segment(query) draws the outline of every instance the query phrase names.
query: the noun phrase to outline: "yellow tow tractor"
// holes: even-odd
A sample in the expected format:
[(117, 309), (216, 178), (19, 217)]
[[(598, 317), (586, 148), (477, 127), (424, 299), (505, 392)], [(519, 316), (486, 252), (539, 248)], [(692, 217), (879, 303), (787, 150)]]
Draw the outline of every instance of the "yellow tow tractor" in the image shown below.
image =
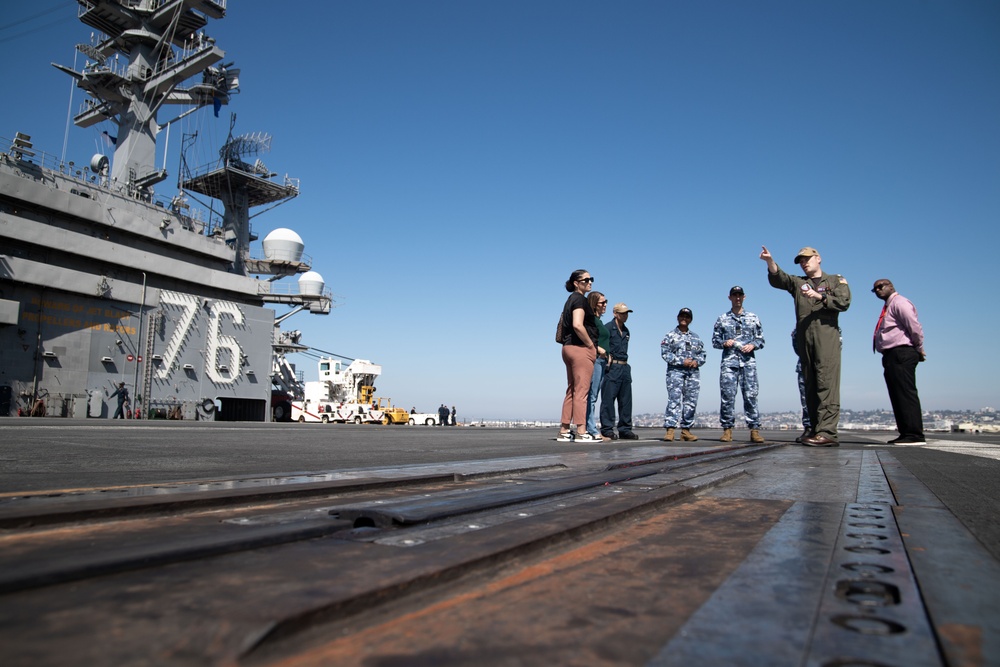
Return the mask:
[(385, 425), (394, 424), (407, 424), (410, 416), (408, 411), (402, 408), (393, 407), (390, 398), (378, 397), (372, 399), (378, 403), (373, 403), (375, 409), (382, 412), (382, 418), (381, 423)]

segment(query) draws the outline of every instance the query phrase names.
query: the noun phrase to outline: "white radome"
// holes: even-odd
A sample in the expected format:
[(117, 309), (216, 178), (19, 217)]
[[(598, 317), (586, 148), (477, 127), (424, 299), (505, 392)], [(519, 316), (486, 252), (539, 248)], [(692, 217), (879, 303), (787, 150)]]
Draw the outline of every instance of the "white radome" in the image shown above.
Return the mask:
[(301, 276), (298, 280), (300, 294), (321, 295), (325, 285), (322, 275), (314, 271), (308, 271)]
[(283, 228), (278, 228), (269, 233), (263, 241), (263, 249), (265, 258), (272, 260), (279, 260), (297, 262), (301, 260), (304, 248), (304, 244), (300, 236), (291, 229)]

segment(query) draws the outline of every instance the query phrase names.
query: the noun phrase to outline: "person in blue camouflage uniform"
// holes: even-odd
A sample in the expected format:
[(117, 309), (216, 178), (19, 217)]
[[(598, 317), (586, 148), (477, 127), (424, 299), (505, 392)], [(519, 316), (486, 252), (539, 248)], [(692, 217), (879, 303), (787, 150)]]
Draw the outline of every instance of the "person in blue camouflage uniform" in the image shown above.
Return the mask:
[(724, 432), (720, 440), (724, 442), (732, 442), (732, 431), (735, 425), (735, 399), (738, 388), (742, 391), (745, 417), (752, 443), (761, 443), (765, 441), (760, 434), (760, 417), (758, 407), (758, 394), (759, 388), (756, 366), (755, 351), (764, 347), (764, 341), (761, 322), (757, 316), (743, 308), (745, 293), (741, 286), (733, 286), (730, 291), (729, 298), (732, 304), (731, 309), (719, 317), (714, 327), (712, 342), (714, 348), (722, 350), (720, 385), (722, 400), (720, 410), (720, 421)]
[(673, 441), (675, 429), (680, 425), (681, 431), (681, 439), (685, 441), (697, 441), (698, 437), (691, 433), (690, 429), (693, 425), (700, 388), (700, 366), (706, 362), (706, 354), (703, 343), (699, 336), (688, 329), (694, 315), (690, 309), (682, 307), (677, 316), (678, 326), (666, 334), (661, 343), (661, 356), (667, 364), (666, 383), (668, 394), (668, 402), (665, 412), (664, 426), (666, 430), (663, 441)]
[(796, 341), (796, 329), (793, 329), (791, 333), (792, 344), (797, 360), (795, 371), (797, 376), (797, 381), (800, 399), (801, 409), (801, 422), (804, 430), (802, 435), (796, 437), (796, 442), (801, 442), (802, 437), (808, 437), (812, 432), (806, 398), (805, 381), (802, 371), (802, 365), (801, 360), (798, 356), (798, 351)]

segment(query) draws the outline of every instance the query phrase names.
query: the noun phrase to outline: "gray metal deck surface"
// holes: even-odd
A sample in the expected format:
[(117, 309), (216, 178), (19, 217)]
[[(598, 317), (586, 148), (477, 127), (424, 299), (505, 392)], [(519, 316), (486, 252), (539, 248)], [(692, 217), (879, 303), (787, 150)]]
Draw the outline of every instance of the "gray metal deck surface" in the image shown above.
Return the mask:
[(990, 436), (932, 436), (926, 449), (885, 446), (889, 434), (843, 434), (840, 449), (811, 449), (790, 444), (792, 433), (768, 433), (768, 446), (724, 445), (705, 432), (698, 443), (661, 443), (658, 431), (640, 432), (640, 441), (582, 445), (557, 443), (551, 430), (236, 424), (118, 423), (13, 420), (0, 426), (0, 637), (7, 664), (329, 664), (1000, 665), (1000, 528), (997, 523), (1000, 440)]

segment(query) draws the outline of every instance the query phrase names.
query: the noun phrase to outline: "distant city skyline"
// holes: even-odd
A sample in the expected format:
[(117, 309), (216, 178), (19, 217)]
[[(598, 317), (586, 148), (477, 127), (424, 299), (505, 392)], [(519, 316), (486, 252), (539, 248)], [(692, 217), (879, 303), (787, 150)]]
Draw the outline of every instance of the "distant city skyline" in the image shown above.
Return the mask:
[[(935, 419), (939, 415), (945, 418), (971, 416), (975, 419), (983, 419), (987, 421), (998, 421), (997, 410), (989, 406), (977, 409), (954, 409), (940, 410), (924, 409), (925, 419), (929, 416)], [(894, 428), (892, 410), (885, 408), (875, 408), (870, 410), (842, 409), (841, 425), (863, 416), (879, 415), (885, 419), (886, 428)], [(787, 423), (800, 423), (801, 414), (800, 410), (780, 410), (761, 413), (761, 417), (766, 421), (780, 418)], [(459, 413), (459, 421), (516, 421), (520, 422), (543, 421), (557, 424), (558, 420), (542, 420), (520, 417), (485, 417), (471, 414), (464, 417)], [(643, 426), (662, 427), (663, 411), (634, 413), (633, 418), (636, 422), (645, 422)], [(717, 423), (719, 419), (719, 411), (700, 411), (696, 413), (696, 424), (703, 424), (712, 422)], [(736, 411), (736, 429), (746, 429), (743, 411)]]
[[(1000, 425), (996, 409), (988, 406), (978, 410), (928, 410), (924, 412), (927, 428), (932, 428), (935, 423), (941, 421), (963, 422), (968, 421)], [(875, 409), (871, 410), (842, 410), (841, 428), (852, 430), (857, 428), (860, 420), (867, 420), (872, 424), (878, 424), (880, 430), (890, 431), (895, 429), (893, 412), (888, 409)], [(774, 429), (779, 424), (788, 428), (799, 427), (801, 415), (800, 411), (776, 411), (761, 413), (762, 429)], [(697, 412), (694, 428), (720, 429), (718, 412)], [(663, 415), (659, 413), (641, 413), (633, 415), (637, 426), (651, 428), (662, 428)], [(746, 431), (744, 416), (742, 412), (737, 412), (736, 429)], [(499, 422), (528, 422), (545, 420), (510, 419), (485, 420)], [(473, 423), (481, 420), (474, 417), (467, 420)], [(558, 420), (546, 422), (554, 426), (558, 425)]]

